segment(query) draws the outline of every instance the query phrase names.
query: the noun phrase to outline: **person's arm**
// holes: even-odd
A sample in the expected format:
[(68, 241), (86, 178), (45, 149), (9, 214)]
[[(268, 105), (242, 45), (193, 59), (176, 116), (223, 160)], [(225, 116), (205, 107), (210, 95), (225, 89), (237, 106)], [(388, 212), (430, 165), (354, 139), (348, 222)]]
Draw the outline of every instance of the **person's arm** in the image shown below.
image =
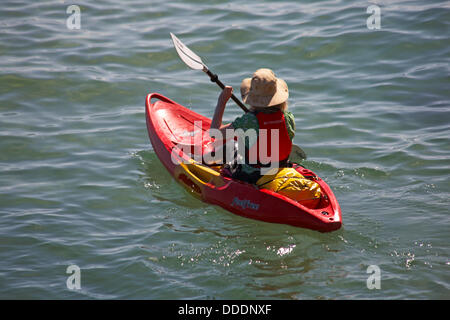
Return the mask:
[(218, 99), (217, 105), (215, 111), (211, 124), (210, 129), (217, 129), (221, 130), (225, 129), (230, 126), (228, 125), (222, 125), (222, 120), (227, 101), (229, 100), (233, 92), (233, 90), (231, 86), (226, 86), (223, 90)]

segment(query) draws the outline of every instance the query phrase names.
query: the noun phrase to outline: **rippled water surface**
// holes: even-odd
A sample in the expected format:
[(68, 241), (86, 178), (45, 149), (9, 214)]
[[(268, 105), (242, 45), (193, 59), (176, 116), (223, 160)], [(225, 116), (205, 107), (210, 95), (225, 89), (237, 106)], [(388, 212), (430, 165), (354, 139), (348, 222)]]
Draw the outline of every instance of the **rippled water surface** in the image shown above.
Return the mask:
[[(0, 298), (26, 299), (449, 299), (450, 90), (449, 65), (450, 1), (245, 1), (115, 1), (13, 1), (2, 1), (0, 13)], [(202, 72), (188, 69), (178, 58), (168, 34), (172, 31), (201, 56), (209, 67), (238, 92), (240, 81), (260, 67), (269, 67), (289, 83), (290, 94), (289, 106), (296, 119), (296, 142), (309, 156), (304, 165), (318, 173), (332, 188), (342, 206), (344, 228), (329, 234), (246, 219), (194, 199), (170, 177), (154, 152), (147, 135), (144, 112), (145, 94), (156, 91), (211, 118), (219, 90)], [(81, 268), (81, 290), (70, 291), (66, 286), (66, 268), (73, 263)], [(381, 8), (381, 30), (367, 29), (367, 7), (375, 3)], [(75, 3), (81, 10), (81, 29), (68, 30), (66, 8)], [(368, 265), (378, 265), (381, 271), (381, 289), (367, 289)], [(242, 113), (231, 101), (224, 115), (227, 122)]]

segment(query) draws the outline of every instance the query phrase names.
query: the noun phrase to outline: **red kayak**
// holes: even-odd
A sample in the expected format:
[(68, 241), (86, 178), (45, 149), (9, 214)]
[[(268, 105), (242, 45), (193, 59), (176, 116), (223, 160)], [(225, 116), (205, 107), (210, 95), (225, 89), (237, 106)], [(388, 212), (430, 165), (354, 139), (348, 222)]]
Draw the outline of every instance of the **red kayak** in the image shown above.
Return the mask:
[[(267, 222), (285, 224), (325, 232), (333, 231), (339, 229), (342, 224), (341, 209), (333, 193), (327, 184), (314, 173), (298, 164), (294, 164), (294, 168), (306, 178), (318, 183), (322, 191), (322, 194), (319, 201), (312, 203), (297, 201), (275, 192), (248, 183), (223, 176), (218, 168), (207, 166), (195, 161), (191, 154), (195, 148), (205, 148), (195, 144), (194, 141), (202, 141), (203, 145), (211, 141), (207, 139), (211, 121), (209, 118), (202, 116), (157, 93), (147, 94), (146, 101), (146, 120), (148, 132), (154, 150), (160, 160), (173, 177), (188, 191), (204, 202), (219, 206), (238, 215)], [(153, 104), (152, 99), (156, 100)]]

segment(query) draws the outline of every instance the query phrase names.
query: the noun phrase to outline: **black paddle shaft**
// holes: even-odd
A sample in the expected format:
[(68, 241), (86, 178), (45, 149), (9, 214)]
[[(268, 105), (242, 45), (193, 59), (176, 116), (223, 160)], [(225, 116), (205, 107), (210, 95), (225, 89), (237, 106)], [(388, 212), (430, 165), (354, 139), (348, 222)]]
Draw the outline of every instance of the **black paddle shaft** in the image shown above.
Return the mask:
[[(218, 78), (218, 75), (213, 73), (208, 69), (204, 70), (209, 77), (210, 77), (211, 81), (216, 83), (222, 90), (226, 87), (225, 86)], [(233, 94), (232, 94), (231, 98), (243, 111), (247, 113), (249, 111), (243, 103)]]

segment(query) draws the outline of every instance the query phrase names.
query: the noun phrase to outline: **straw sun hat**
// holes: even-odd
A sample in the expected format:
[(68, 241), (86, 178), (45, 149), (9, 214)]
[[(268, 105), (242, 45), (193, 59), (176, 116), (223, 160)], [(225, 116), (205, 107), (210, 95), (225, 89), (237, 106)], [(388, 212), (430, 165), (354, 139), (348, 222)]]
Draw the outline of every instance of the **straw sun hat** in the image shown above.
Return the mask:
[(241, 95), (244, 102), (252, 106), (259, 107), (269, 107), (280, 104), (286, 101), (289, 96), (288, 87), (285, 81), (279, 78), (277, 78), (272, 70), (265, 68), (257, 70), (253, 75), (253, 77), (244, 79), (241, 84)]

